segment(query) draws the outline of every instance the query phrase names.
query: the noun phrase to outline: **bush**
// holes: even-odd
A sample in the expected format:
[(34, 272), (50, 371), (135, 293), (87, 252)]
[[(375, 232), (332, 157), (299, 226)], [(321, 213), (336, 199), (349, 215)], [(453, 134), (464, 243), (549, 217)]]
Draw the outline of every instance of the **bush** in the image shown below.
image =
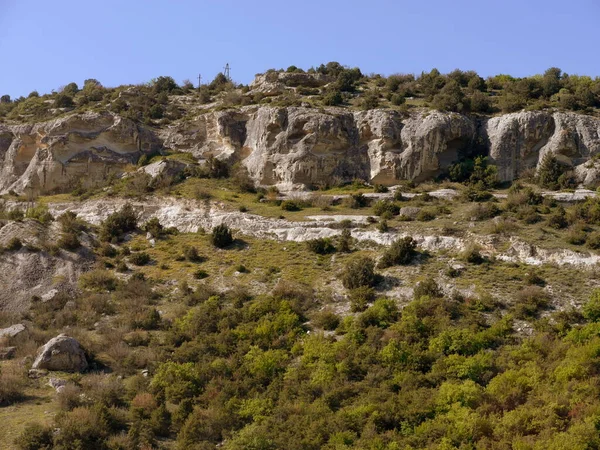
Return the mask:
[(312, 319), (312, 323), (317, 327), (328, 331), (332, 331), (336, 329), (340, 322), (340, 317), (331, 310), (327, 309), (315, 313)]
[(416, 254), (416, 241), (411, 237), (405, 237), (397, 240), (391, 244), (390, 248), (387, 249), (382, 256), (377, 267), (385, 268), (397, 265), (402, 265), (410, 263)]
[(26, 375), (23, 370), (15, 366), (3, 365), (0, 369), (0, 406), (4, 406), (12, 404), (20, 400), (24, 395)]
[(233, 243), (233, 239), (232, 234), (228, 226), (224, 224), (220, 224), (213, 228), (211, 235), (211, 241), (214, 246), (218, 248), (223, 248), (227, 247)]
[(25, 426), (23, 431), (15, 441), (15, 445), (21, 450), (49, 450), (53, 448), (53, 433), (51, 428), (37, 423), (33, 423)]
[(422, 209), (417, 213), (416, 218), (419, 221), (429, 221), (434, 220), (436, 216), (433, 212), (426, 209)]
[(354, 209), (357, 209), (365, 207), (369, 205), (369, 199), (361, 193), (356, 193), (351, 195), (348, 197), (344, 198), (343, 203), (344, 206)]
[(347, 263), (341, 276), (342, 284), (348, 289), (355, 289), (363, 286), (370, 287), (374, 286), (377, 282), (378, 278), (374, 270), (375, 264), (371, 258), (365, 257), (358, 257)]
[(78, 249), (81, 245), (81, 244), (76, 233), (72, 232), (66, 233), (63, 232), (60, 238), (57, 243), (58, 247), (62, 248), (69, 251), (74, 251)]
[(122, 207), (122, 209), (108, 216), (107, 218), (102, 224), (100, 228), (100, 239), (109, 242), (117, 242), (121, 240), (124, 234), (135, 230), (137, 226), (137, 218), (131, 205), (127, 204)]
[(95, 291), (114, 291), (117, 286), (117, 280), (113, 274), (105, 270), (99, 269), (82, 274), (79, 279), (79, 283), (82, 288)]
[(473, 264), (480, 264), (485, 262), (485, 258), (482, 256), (480, 247), (476, 244), (472, 244), (467, 247), (460, 255), (462, 260), (468, 263)]
[(144, 252), (138, 252), (130, 255), (129, 260), (131, 263), (137, 266), (142, 266), (147, 265), (150, 261), (151, 259), (149, 254)]
[(16, 251), (20, 250), (23, 246), (23, 245), (20, 239), (16, 237), (14, 237), (7, 243), (6, 248), (6, 250), (11, 251)]
[(347, 253), (351, 251), (352, 238), (350, 229), (346, 228), (344, 228), (340, 236), (338, 246), (338, 251), (342, 252)]
[(307, 241), (307, 248), (311, 251), (315, 253), (323, 255), (335, 252), (336, 249), (329, 238), (319, 238)]
[(206, 271), (202, 269), (199, 269), (194, 272), (194, 278), (199, 280), (207, 278), (209, 275)]
[(343, 102), (343, 97), (340, 91), (338, 90), (333, 90), (326, 93), (323, 98), (323, 104), (326, 106), (337, 106), (342, 104)]
[(373, 207), (373, 211), (375, 215), (381, 216), (386, 213), (392, 215), (390, 216), (395, 216), (399, 214), (400, 210), (399, 206), (392, 202), (388, 200), (379, 200)]
[(281, 203), (281, 209), (287, 211), (293, 212), (294, 211), (298, 211), (302, 210), (302, 206), (299, 201), (291, 200), (286, 200)]
[(354, 312), (361, 312), (365, 310), (369, 304), (375, 300), (375, 292), (372, 287), (362, 286), (350, 290), (349, 295), (351, 311)]
[(583, 315), (588, 321), (596, 322), (600, 321), (600, 289), (595, 289), (592, 293), (589, 300), (587, 302), (583, 307)]
[(596, 250), (600, 249), (600, 232), (592, 232), (594, 233), (590, 233), (587, 237), (586, 243), (589, 248)]
[(547, 220), (547, 225), (552, 228), (557, 229), (562, 229), (567, 227), (568, 223), (565, 211), (563, 207), (559, 207), (556, 212), (552, 213)]
[(571, 228), (567, 234), (566, 239), (567, 242), (573, 245), (583, 245), (586, 241), (587, 236), (584, 225), (576, 225)]
[(206, 259), (199, 254), (197, 249), (195, 248), (197, 247), (189, 246), (184, 249), (184, 258), (191, 262), (198, 263), (202, 262)]
[(417, 300), (423, 297), (438, 298), (444, 297), (440, 288), (436, 282), (433, 278), (429, 278), (425, 280), (418, 283), (415, 287), (413, 292), (413, 296), (415, 300)]
[(74, 106), (74, 102), (72, 97), (68, 95), (61, 93), (56, 96), (56, 97), (54, 101), (54, 107), (59, 108), (71, 107)]
[(496, 217), (500, 212), (499, 207), (494, 203), (477, 203), (472, 206), (469, 211), (468, 216), (472, 219), (478, 221), (487, 220)]
[(540, 309), (548, 306), (549, 302), (548, 294), (539, 286), (527, 286), (516, 294), (516, 302), (514, 308), (516, 318), (523, 319), (529, 317), (534, 317)]
[(157, 239), (161, 238), (164, 232), (164, 227), (160, 223), (159, 219), (157, 217), (153, 217), (145, 223), (143, 230), (149, 233), (153, 238)]

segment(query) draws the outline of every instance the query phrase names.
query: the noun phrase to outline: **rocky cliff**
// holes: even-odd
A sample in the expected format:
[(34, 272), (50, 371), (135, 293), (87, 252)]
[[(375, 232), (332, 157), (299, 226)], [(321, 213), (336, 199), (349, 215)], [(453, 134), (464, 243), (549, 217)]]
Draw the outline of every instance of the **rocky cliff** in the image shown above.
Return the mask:
[(525, 170), (535, 168), (546, 153), (553, 153), (565, 164), (572, 166), (582, 182), (596, 183), (598, 176), (593, 157), (600, 152), (600, 118), (580, 114), (545, 111), (515, 113), (491, 118), (477, 118), (435, 111), (415, 113), (407, 117), (391, 110), (352, 111), (342, 108), (248, 106), (237, 109), (204, 113), (159, 129), (148, 127), (108, 112), (75, 114), (43, 123), (24, 125), (0, 125), (0, 192), (45, 193), (71, 189), (79, 183), (88, 186), (101, 183), (126, 171), (144, 153), (154, 154), (167, 151), (189, 152), (201, 161), (210, 156), (243, 164), (257, 184), (292, 189), (358, 178), (389, 185), (404, 179), (420, 181), (437, 175), (462, 156), (476, 150), (485, 152), (498, 167), (501, 180), (514, 180)]

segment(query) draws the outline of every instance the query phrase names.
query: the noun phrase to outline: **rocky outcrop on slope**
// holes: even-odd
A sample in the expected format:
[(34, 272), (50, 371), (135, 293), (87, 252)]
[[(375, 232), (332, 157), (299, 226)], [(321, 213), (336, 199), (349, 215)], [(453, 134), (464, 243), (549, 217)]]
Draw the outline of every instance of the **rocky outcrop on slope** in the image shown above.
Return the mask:
[(54, 222), (47, 227), (32, 219), (26, 219), (22, 221), (10, 221), (0, 229), (0, 246), (6, 246), (13, 238), (17, 238), (25, 245), (21, 249), (14, 251), (5, 251), (0, 256), (0, 310), (7, 311), (20, 311), (28, 308), (33, 296), (39, 297), (43, 300), (50, 292), (72, 292), (75, 288), (80, 274), (89, 269), (93, 262), (93, 254), (88, 248), (91, 243), (90, 238), (83, 234), (79, 237), (83, 247), (76, 252), (69, 252), (62, 250), (53, 253), (43, 250), (50, 243), (56, 243), (60, 237), (60, 225)]
[(45, 193), (63, 190), (77, 185), (90, 186), (103, 182), (112, 174), (119, 174), (130, 164), (135, 163), (142, 153), (158, 152), (163, 146), (154, 133), (130, 120), (107, 112), (99, 113), (88, 112), (83, 114), (76, 114), (43, 123), (0, 127), (0, 160), (2, 165), (0, 175), (0, 191), (5, 192), (11, 190), (21, 193)]
[(592, 184), (600, 180), (600, 171), (592, 158), (600, 152), (600, 118), (578, 114), (546, 111), (520, 112), (486, 119), (436, 111), (418, 112), (406, 117), (392, 110), (353, 111), (343, 108), (249, 106), (236, 109), (208, 112), (191, 119), (181, 120), (161, 129), (152, 129), (110, 113), (94, 113), (76, 114), (40, 124), (0, 127), (0, 193), (12, 190), (21, 193), (68, 190), (78, 183), (88, 186), (100, 183), (112, 175), (119, 175), (142, 154), (164, 151), (188, 152), (201, 161), (211, 157), (243, 164), (256, 184), (277, 186), (285, 190), (362, 178), (374, 183), (391, 185), (405, 179), (421, 181), (439, 175), (451, 164), (475, 149), (488, 153), (493, 163), (498, 165), (500, 180), (513, 180), (526, 170), (536, 168), (545, 154), (552, 153), (564, 164), (572, 166), (580, 181)]
[(483, 134), (489, 143), (489, 155), (493, 163), (498, 166), (500, 179), (507, 182), (518, 177), (524, 170), (536, 168), (545, 154), (553, 154), (564, 164), (574, 168), (582, 182), (591, 183), (595, 181), (595, 175), (590, 175), (584, 166), (592, 157), (600, 152), (600, 119), (580, 114), (541, 111), (513, 113), (490, 119), (485, 123)]

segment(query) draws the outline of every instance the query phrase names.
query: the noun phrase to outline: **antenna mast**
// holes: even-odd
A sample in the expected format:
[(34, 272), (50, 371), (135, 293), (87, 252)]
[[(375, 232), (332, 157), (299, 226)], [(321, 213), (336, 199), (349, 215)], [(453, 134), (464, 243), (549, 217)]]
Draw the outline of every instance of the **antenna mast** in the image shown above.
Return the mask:
[(201, 85), (201, 78), (202, 80), (201, 74), (198, 74), (198, 89)]
[(224, 68), (224, 75), (228, 81), (231, 81), (230, 71), (230, 67), (229, 63), (226, 63), (226, 66)]

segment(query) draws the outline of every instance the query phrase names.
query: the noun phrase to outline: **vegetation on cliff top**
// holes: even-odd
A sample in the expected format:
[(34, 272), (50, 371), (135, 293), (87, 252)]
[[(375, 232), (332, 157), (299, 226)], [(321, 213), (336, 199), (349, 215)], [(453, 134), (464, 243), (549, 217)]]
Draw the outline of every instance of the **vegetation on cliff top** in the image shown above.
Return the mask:
[[(0, 102), (0, 119), (15, 121), (38, 121), (58, 116), (68, 111), (109, 110), (138, 121), (160, 125), (182, 118), (192, 105), (205, 105), (207, 109), (232, 107), (256, 104), (271, 104), (277, 106), (343, 106), (353, 108), (371, 109), (379, 107), (406, 111), (415, 107), (427, 107), (447, 111), (488, 114), (517, 111), (523, 109), (542, 109), (551, 107), (591, 113), (600, 106), (600, 79), (563, 73), (559, 68), (550, 68), (541, 75), (519, 78), (501, 74), (484, 79), (474, 71), (455, 70), (443, 75), (436, 69), (416, 75), (410, 74), (394, 74), (386, 77), (378, 74), (365, 75), (357, 68), (348, 68), (335, 61), (305, 71), (293, 66), (284, 71), (269, 70), (265, 75), (267, 80), (278, 81), (278, 73), (306, 74), (306, 78), (295, 78), (280, 92), (268, 93), (235, 83), (219, 73), (212, 82), (196, 87), (186, 79), (180, 86), (171, 77), (161, 76), (144, 85), (127, 85), (114, 88), (105, 87), (96, 79), (87, 79), (81, 88), (73, 82), (49, 94), (42, 95), (33, 90), (27, 98), (12, 99), (5, 94)], [(315, 83), (315, 75), (326, 77), (326, 84)], [(189, 101), (177, 101), (184, 95)]]

